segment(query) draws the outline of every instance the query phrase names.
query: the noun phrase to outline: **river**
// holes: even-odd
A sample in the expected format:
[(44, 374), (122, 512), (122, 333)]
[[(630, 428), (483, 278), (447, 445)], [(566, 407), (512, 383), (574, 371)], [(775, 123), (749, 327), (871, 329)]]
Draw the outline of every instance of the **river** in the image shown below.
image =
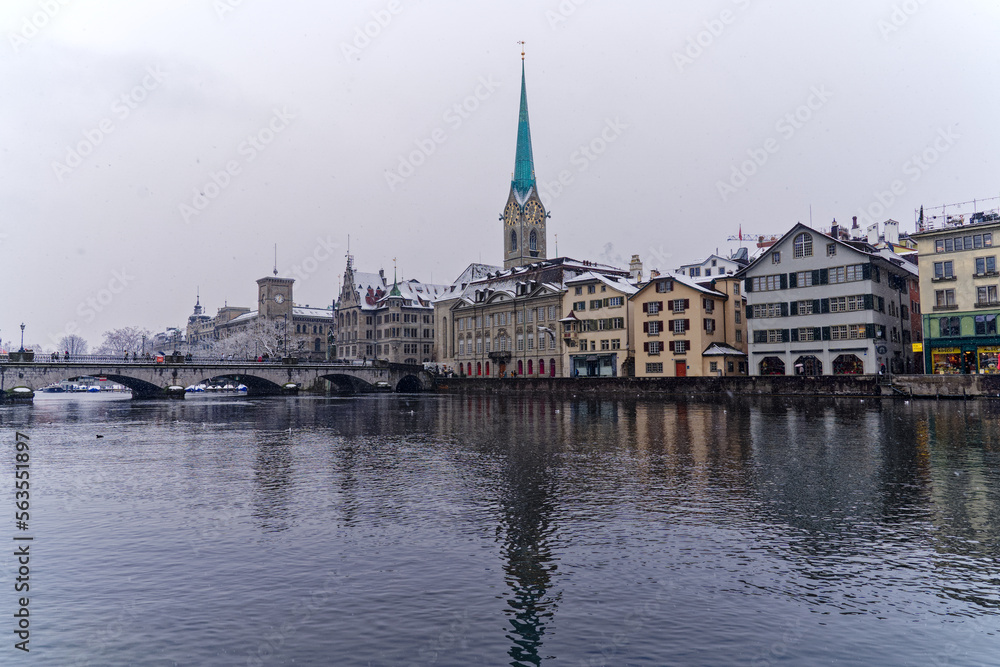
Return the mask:
[[(347, 667), (402, 665), (999, 665), (1000, 645), (1000, 401), (951, 402), (723, 397), (712, 401), (684, 401), (430, 395), (265, 398), (208, 397), (174, 401), (128, 401), (113, 396), (39, 395), (33, 405), (2, 405), (4, 534), (31, 537), (30, 663), (37, 665), (333, 665)], [(17, 563), (7, 548), (0, 558), (1, 664), (20, 664), (15, 627)], [(30, 436), (31, 522), (27, 533), (14, 530), (14, 431)]]

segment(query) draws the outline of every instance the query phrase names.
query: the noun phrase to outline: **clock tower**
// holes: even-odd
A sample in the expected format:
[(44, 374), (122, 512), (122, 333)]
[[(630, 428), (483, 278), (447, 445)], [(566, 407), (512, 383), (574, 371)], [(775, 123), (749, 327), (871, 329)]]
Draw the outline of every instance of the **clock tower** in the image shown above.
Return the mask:
[(504, 269), (521, 266), (546, 259), (546, 220), (548, 216), (537, 191), (531, 144), (525, 81), (524, 54), (522, 50), (522, 79), (515, 162), (515, 168), (506, 205), (500, 218), (503, 223)]
[(280, 278), (275, 276), (262, 278), (257, 280), (258, 288), (258, 312), (260, 317), (266, 320), (282, 319), (286, 317), (291, 321), (293, 304), (292, 295), (292, 287), (295, 279), (287, 278)]

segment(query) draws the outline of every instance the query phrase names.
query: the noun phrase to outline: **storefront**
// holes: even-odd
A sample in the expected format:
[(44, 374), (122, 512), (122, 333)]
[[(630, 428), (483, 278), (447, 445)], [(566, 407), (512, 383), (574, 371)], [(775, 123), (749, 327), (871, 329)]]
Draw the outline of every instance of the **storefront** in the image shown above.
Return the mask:
[(1000, 357), (1000, 347), (994, 346), (989, 347), (980, 347), (977, 349), (978, 373), (983, 374), (996, 374), (1000, 373), (1000, 365), (998, 365), (998, 357)]
[(578, 355), (570, 355), (571, 359), (572, 377), (610, 377), (617, 376), (617, 354), (582, 354)]

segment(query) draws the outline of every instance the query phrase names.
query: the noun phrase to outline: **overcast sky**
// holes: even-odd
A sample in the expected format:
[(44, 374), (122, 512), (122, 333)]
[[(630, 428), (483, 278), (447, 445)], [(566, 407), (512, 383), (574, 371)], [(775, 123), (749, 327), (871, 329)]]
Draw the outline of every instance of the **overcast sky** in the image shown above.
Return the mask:
[(514, 161), (521, 61), (518, 40), (526, 41), (527, 86), (536, 174), (550, 212), (548, 254), (626, 263), (637, 252), (649, 268), (669, 269), (734, 246), (724, 239), (738, 233), (782, 233), (799, 220), (822, 229), (856, 215), (897, 219), (912, 232), (915, 208), (1000, 196), (994, 155), (999, 155), (996, 33), (1000, 6), (989, 1), (845, 0), (836, 3), (729, 0), (694, 2), (580, 0), (447, 2), (442, 0), (339, 2), (312, 0), (3, 0), (0, 12), (2, 99), (0, 103), (0, 249), (5, 281), (0, 297), (0, 333), (5, 349), (26, 322), (26, 341), (52, 347), (65, 332), (78, 330), (94, 347), (105, 330), (134, 324), (157, 331), (185, 324), (200, 285), (202, 304), (211, 315), (225, 303), (255, 307), (256, 279), (271, 274), (277, 242), (279, 274), (296, 278), (295, 302), (317, 306), (332, 302), (343, 274), (347, 241), (360, 269), (391, 271), (396, 257), (401, 276), (447, 284), (472, 262), (502, 263), (500, 213), (507, 198)]

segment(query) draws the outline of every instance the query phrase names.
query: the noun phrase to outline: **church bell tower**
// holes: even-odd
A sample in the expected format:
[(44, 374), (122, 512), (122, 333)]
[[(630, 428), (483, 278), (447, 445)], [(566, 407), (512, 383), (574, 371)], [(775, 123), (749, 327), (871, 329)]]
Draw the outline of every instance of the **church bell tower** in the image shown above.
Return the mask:
[(507, 203), (499, 219), (503, 222), (504, 269), (521, 266), (546, 259), (546, 220), (548, 216), (537, 190), (531, 144), (525, 81), (524, 54), (522, 49), (522, 78), (515, 161), (515, 167)]

